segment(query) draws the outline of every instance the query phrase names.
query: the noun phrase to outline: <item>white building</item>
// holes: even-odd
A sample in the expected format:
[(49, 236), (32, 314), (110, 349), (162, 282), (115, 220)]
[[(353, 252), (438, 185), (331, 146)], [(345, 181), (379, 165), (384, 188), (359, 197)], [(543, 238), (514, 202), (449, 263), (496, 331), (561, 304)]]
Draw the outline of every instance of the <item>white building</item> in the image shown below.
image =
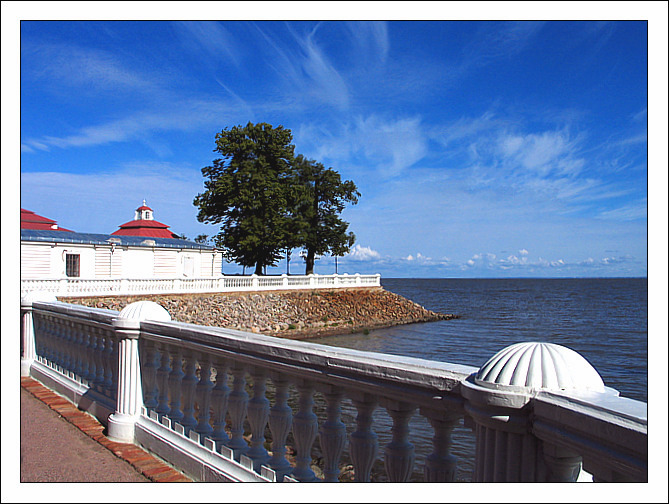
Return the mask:
[(136, 211), (135, 220), (146, 222), (125, 223), (113, 234), (78, 233), (49, 226), (32, 224), (39, 219), (54, 222), (23, 210), (22, 215), (31, 216), (31, 221), (21, 219), (21, 279), (57, 279), (75, 277), (87, 279), (100, 278), (154, 278), (221, 277), (222, 253), (211, 246), (177, 238), (165, 225), (153, 220), (153, 212), (145, 203)]

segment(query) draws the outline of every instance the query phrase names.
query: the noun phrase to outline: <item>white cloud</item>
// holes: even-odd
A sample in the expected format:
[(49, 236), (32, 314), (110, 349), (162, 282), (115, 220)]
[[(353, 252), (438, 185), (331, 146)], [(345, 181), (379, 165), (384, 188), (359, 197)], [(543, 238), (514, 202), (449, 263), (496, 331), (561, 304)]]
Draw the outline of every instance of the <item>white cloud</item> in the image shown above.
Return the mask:
[(519, 254), (525, 256), (529, 254), (529, 252), (525, 249), (521, 249), (520, 251), (519, 249)]
[(374, 250), (369, 247), (364, 247), (358, 244), (357, 243), (345, 257), (358, 261), (369, 261), (380, 260), (381, 256), (378, 252)]

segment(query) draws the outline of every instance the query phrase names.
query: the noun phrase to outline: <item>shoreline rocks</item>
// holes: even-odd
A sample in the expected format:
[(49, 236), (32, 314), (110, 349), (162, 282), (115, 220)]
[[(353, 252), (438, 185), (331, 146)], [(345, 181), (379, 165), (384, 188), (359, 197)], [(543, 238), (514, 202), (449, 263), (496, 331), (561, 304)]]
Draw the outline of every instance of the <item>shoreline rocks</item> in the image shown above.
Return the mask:
[(340, 334), (354, 333), (403, 324), (454, 319), (456, 315), (433, 312), (408, 299), (379, 287), (364, 288), (253, 292), (177, 294), (83, 297), (59, 297), (60, 301), (87, 306), (121, 311), (127, 304), (142, 300), (151, 300), (163, 306), (170, 314), (173, 320), (204, 325), (236, 329), (290, 339), (305, 339)]

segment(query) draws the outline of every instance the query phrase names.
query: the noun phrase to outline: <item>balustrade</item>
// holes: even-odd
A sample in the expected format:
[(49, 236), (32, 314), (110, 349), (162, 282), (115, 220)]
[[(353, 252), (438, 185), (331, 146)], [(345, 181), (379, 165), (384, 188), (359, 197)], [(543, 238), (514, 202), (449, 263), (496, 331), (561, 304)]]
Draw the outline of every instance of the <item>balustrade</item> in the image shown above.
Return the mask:
[[(457, 481), (457, 461), (451, 452), (453, 431), (467, 412), (477, 439), (474, 481), (575, 481), (582, 465), (595, 471), (595, 481), (643, 480), (646, 473), (641, 445), (646, 441), (645, 421), (641, 413), (604, 413), (623, 400), (608, 392), (579, 396), (562, 391), (530, 392), (507, 391), (504, 384), (487, 385), (489, 378), (470, 367), (349, 350), (168, 321), (136, 321), (135, 336), (124, 335), (110, 312), (57, 303), (38, 302), (31, 312), (36, 361), (88, 385), (90, 389), (117, 400), (117, 412), (109, 418), (131, 422), (138, 403), (123, 390), (141, 373), (141, 389), (136, 391), (147, 412), (190, 439), (232, 456), (258, 473), (271, 469), (279, 482), (286, 477), (299, 481), (340, 481), (342, 468), (351, 464), (355, 481), (413, 482), (421, 472), (428, 483)], [(423, 416), (432, 428), (432, 439), (418, 446), (410, 429), (412, 417)], [(577, 409), (570, 406), (578, 397), (582, 404)], [(615, 433), (614, 439), (606, 439), (605, 432)], [(141, 372), (133, 371), (133, 359)], [(268, 432), (271, 452), (266, 449)], [(378, 471), (382, 461), (385, 475)]]
[(74, 278), (35, 280), (27, 279), (21, 281), (21, 292), (24, 294), (35, 291), (47, 292), (62, 296), (87, 296), (149, 294), (167, 294), (177, 292), (218, 292), (252, 290), (266, 290), (328, 288), (366, 286), (381, 286), (379, 275), (357, 275), (350, 275), (269, 276), (251, 276), (243, 277), (231, 276), (192, 278), (158, 278), (136, 279), (118, 278), (90, 279)]

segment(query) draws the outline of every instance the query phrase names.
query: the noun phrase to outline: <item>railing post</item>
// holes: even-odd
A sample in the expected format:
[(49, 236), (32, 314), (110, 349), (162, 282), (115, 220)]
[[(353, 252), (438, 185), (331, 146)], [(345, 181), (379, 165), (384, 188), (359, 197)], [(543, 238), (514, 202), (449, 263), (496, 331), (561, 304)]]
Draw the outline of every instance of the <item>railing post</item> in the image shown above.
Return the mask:
[(529, 342), (512, 345), (497, 353), (476, 373), (469, 376), (462, 384), (462, 395), (466, 399), (465, 410), (474, 420), (477, 441), (474, 477), (474, 482), (522, 482), (577, 481), (580, 469), (580, 458), (576, 454), (540, 441), (532, 432), (532, 401), (539, 390), (564, 390), (604, 392), (605, 388), (601, 378), (588, 362), (576, 352), (565, 347), (548, 343)]
[(51, 293), (39, 291), (34, 291), (22, 296), (20, 308), (22, 321), (21, 325), (22, 351), (21, 364), (20, 368), (21, 372), (21, 376), (30, 376), (30, 371), (32, 364), (36, 358), (35, 335), (33, 313), (33, 302), (38, 301), (53, 302), (57, 300), (55, 295)]
[(140, 334), (140, 325), (142, 320), (152, 320), (169, 321), (171, 318), (168, 312), (155, 303), (148, 301), (140, 301), (126, 306), (112, 322), (118, 341), (118, 376), (116, 410), (108, 419), (108, 437), (112, 440), (120, 442), (134, 442), (135, 425), (139, 416), (142, 404), (142, 395), (138, 346), (138, 341)]

